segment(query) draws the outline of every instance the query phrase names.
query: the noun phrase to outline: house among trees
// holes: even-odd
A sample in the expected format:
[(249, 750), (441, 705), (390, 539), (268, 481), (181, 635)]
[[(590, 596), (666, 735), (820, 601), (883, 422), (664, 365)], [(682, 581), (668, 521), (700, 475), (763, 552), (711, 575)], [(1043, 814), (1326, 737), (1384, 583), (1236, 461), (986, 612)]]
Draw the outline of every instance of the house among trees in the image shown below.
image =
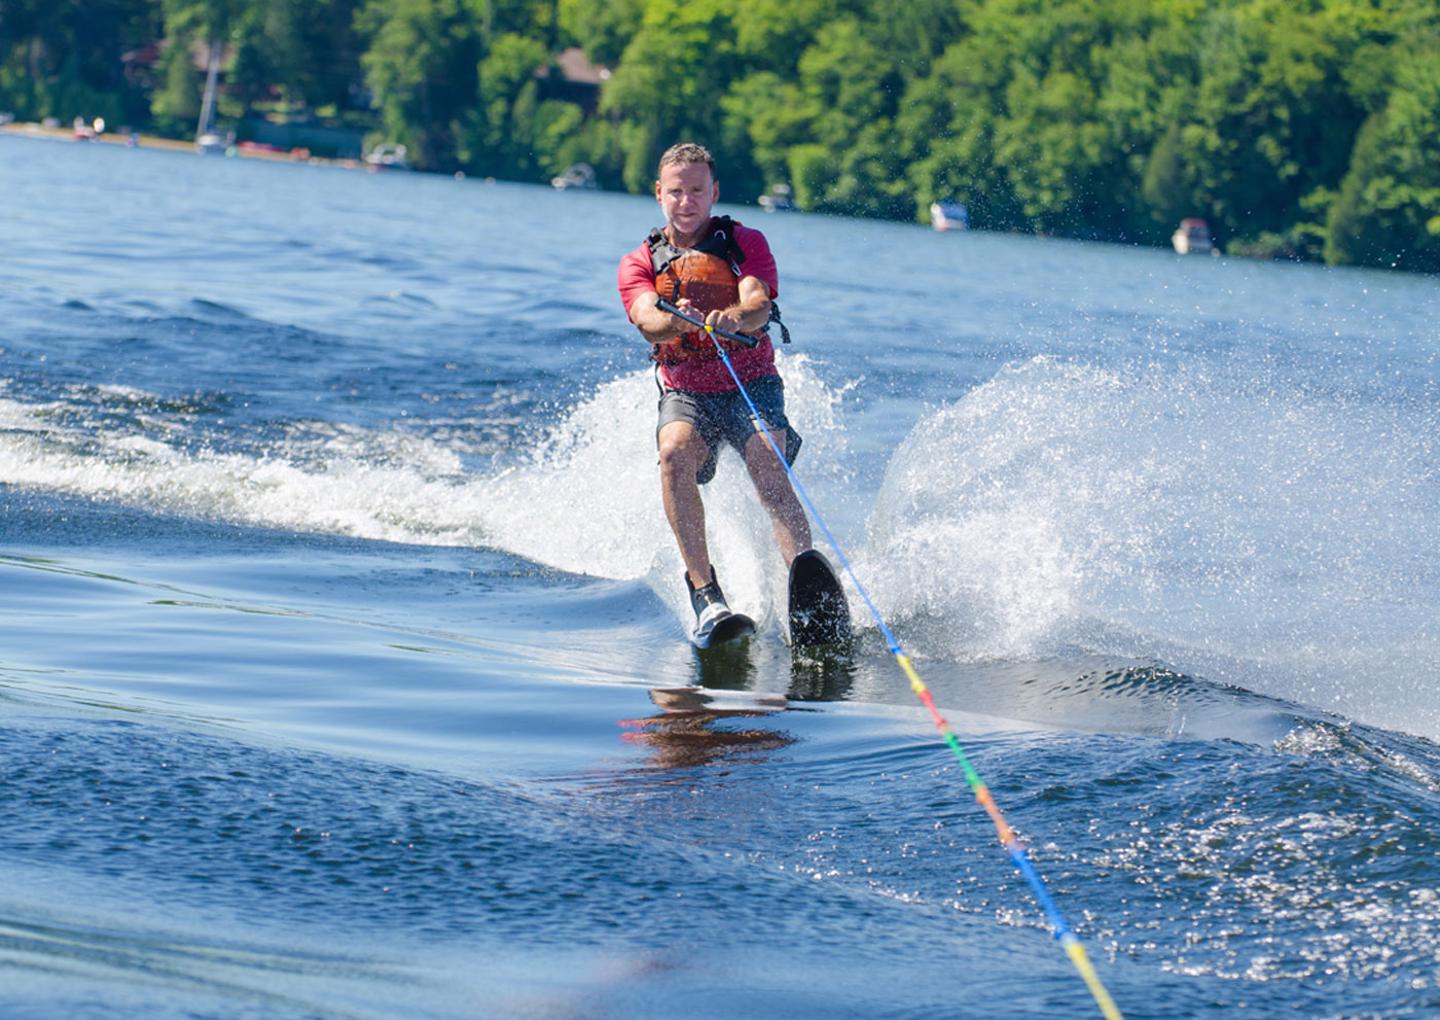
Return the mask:
[(611, 76), (610, 69), (594, 65), (579, 46), (572, 46), (562, 50), (551, 60), (536, 70), (535, 76), (541, 83), (541, 99), (551, 99), (576, 104), (588, 117), (598, 110), (601, 87)]

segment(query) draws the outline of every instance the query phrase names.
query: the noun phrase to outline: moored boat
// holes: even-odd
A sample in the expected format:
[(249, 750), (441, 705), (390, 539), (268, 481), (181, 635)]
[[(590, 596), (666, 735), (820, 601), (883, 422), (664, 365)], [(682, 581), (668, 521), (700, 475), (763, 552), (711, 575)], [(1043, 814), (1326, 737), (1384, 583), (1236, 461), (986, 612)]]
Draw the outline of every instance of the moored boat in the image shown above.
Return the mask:
[(573, 189), (592, 190), (597, 187), (594, 169), (587, 163), (580, 162), (568, 167), (563, 173), (552, 178), (551, 183), (556, 190), (569, 190)]
[(1203, 218), (1183, 218), (1171, 238), (1174, 250), (1179, 254), (1205, 254), (1218, 255), (1219, 251), (1210, 234), (1207, 222)]
[(963, 203), (948, 201), (938, 201), (931, 204), (929, 210), (931, 226), (938, 231), (964, 230), (968, 229), (968, 209)]
[(364, 157), (364, 161), (369, 168), (377, 170), (384, 169), (409, 169), (407, 148), (404, 144), (383, 143), (376, 146)]
[(794, 211), (798, 207), (794, 204), (792, 189), (788, 184), (782, 183), (772, 184), (767, 192), (758, 198), (758, 204), (767, 212)]

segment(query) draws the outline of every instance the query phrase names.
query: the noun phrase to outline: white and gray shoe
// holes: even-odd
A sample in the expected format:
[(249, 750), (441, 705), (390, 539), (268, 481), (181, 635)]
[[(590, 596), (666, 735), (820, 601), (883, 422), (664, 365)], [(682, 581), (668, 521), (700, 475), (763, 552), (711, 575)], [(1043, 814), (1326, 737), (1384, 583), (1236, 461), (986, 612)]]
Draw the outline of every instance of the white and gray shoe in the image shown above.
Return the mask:
[(732, 615), (712, 566), (710, 582), (697, 589), (691, 584), (687, 571), (685, 575), (685, 580), (696, 619), (694, 638), (696, 644), (706, 645), (716, 626)]
[(731, 611), (712, 568), (710, 582), (696, 590), (691, 584), (687, 572), (685, 580), (696, 616), (696, 625), (691, 639), (696, 648), (702, 650), (717, 645), (723, 645), (743, 639), (754, 633), (755, 627), (754, 621), (746, 615)]

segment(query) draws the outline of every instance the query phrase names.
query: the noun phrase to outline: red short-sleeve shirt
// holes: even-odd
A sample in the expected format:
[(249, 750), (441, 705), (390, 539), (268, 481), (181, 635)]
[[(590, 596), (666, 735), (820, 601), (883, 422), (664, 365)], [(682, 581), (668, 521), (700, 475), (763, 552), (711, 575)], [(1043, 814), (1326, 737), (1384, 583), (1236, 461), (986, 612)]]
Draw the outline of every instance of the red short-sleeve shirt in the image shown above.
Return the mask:
[[(735, 383), (721, 361), (716, 358), (659, 366), (661, 380), (668, 388), (707, 393), (735, 390)], [(754, 276), (766, 285), (772, 298), (778, 296), (778, 274), (774, 259), (763, 233), (734, 222), (734, 238), (744, 256), (741, 266), (742, 276)], [(656, 292), (656, 280), (648, 244), (643, 243), (620, 261), (617, 280), (621, 299), (627, 314), (634, 301), (645, 292)], [(767, 333), (755, 348), (729, 352), (731, 362), (743, 384), (775, 372), (773, 347)]]

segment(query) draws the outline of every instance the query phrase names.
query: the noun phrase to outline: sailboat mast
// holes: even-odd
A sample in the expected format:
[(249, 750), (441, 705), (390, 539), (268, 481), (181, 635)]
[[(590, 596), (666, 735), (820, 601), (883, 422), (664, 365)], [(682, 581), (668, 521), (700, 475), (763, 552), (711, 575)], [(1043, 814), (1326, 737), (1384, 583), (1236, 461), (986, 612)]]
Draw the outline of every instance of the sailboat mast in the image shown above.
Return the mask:
[(209, 57), (206, 83), (202, 103), (202, 107), (196, 133), (197, 139), (211, 130), (215, 103), (215, 95), (220, 59), (221, 49), (213, 39), (209, 42)]

